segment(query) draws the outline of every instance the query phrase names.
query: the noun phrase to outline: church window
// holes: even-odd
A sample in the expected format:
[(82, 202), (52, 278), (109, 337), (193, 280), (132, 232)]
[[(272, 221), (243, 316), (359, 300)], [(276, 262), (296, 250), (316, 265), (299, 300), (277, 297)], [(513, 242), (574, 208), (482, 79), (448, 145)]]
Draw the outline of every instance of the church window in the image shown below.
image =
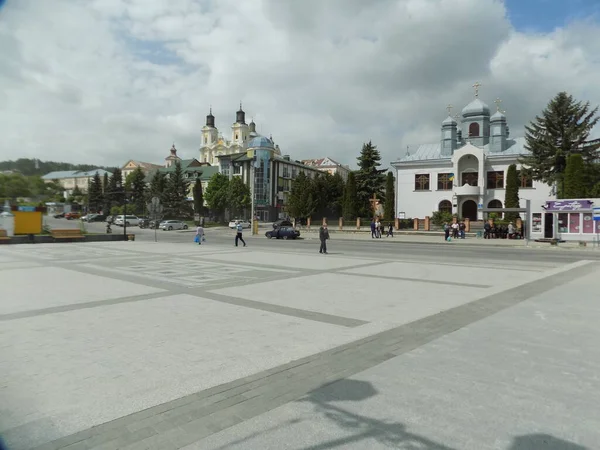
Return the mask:
[(469, 125), (469, 136), (472, 137), (479, 137), (480, 135), (480, 131), (479, 124), (474, 122)]
[(451, 181), (452, 175), (449, 173), (439, 173), (438, 175), (437, 188), (439, 190), (452, 190), (453, 184), (452, 179)]
[(430, 175), (428, 174), (418, 174), (416, 175), (415, 176), (415, 191), (426, 191), (430, 190)]
[(488, 171), (487, 174), (487, 189), (500, 189), (504, 188), (504, 171)]
[(450, 201), (448, 200), (444, 200), (440, 202), (438, 206), (438, 211), (444, 213), (452, 213), (452, 205)]
[(204, 140), (204, 144), (207, 144), (208, 140), (208, 139), (205, 135)]
[[(501, 201), (496, 199), (492, 200), (488, 203), (488, 208), (499, 209), (501, 209), (503, 206)], [(500, 212), (495, 214), (499, 215), (498, 216), (498, 218), (503, 218), (503, 213)]]
[(533, 186), (533, 180), (531, 176), (521, 171), (517, 171), (517, 175), (520, 183), (519, 184), (520, 188), (532, 188)]
[(476, 172), (466, 172), (462, 174), (461, 186), (462, 185), (478, 186), (478, 173)]
[(238, 140), (239, 135), (236, 133), (235, 135), (235, 139)]

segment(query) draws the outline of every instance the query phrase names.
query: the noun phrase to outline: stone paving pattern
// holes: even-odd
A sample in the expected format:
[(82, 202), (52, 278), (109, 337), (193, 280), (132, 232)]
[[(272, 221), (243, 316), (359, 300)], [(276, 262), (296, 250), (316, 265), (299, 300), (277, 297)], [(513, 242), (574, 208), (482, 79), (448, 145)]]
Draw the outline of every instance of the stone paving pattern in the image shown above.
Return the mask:
[(595, 346), (600, 334), (592, 325), (600, 320), (600, 309), (593, 300), (598, 264), (586, 261), (571, 264), (450, 260), (442, 258), (435, 264), (379, 255), (363, 257), (208, 246), (136, 243), (12, 246), (0, 254), (0, 349), (3, 369), (0, 373), (0, 431), (11, 449), (74, 449), (347, 448), (508, 449), (512, 438), (530, 440), (549, 435), (556, 442), (578, 442), (589, 446), (600, 441), (597, 423), (599, 353)]

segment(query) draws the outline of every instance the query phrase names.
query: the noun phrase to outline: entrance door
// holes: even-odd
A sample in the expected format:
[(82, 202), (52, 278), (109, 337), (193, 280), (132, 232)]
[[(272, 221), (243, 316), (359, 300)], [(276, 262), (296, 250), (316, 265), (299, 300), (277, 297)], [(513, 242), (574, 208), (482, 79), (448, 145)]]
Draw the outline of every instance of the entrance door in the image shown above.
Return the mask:
[(545, 213), (544, 222), (544, 238), (552, 238), (554, 237), (553, 228), (553, 222), (554, 214), (552, 213)]
[(466, 200), (462, 205), (462, 217), (466, 219), (467, 218), (471, 221), (476, 221), (477, 219), (477, 205), (475, 201), (471, 200)]

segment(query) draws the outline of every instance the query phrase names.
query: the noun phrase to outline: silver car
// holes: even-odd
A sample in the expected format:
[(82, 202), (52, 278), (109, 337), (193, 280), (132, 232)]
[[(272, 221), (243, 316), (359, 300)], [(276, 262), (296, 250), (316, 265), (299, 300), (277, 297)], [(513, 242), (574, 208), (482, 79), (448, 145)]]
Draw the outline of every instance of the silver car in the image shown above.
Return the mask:
[(164, 221), (159, 224), (159, 228), (165, 231), (178, 230), (182, 229), (184, 230), (188, 229), (188, 225), (185, 223), (181, 221), (177, 220), (167, 220), (165, 221)]

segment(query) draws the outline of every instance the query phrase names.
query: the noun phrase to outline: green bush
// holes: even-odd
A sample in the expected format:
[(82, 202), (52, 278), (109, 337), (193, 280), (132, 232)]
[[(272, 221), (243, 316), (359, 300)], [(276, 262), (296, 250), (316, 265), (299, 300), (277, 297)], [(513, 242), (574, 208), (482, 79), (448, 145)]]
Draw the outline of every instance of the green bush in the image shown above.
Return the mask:
[(436, 225), (437, 226), (441, 226), (445, 223), (452, 223), (453, 219), (453, 215), (449, 212), (436, 211), (432, 213), (431, 220), (432, 224)]

